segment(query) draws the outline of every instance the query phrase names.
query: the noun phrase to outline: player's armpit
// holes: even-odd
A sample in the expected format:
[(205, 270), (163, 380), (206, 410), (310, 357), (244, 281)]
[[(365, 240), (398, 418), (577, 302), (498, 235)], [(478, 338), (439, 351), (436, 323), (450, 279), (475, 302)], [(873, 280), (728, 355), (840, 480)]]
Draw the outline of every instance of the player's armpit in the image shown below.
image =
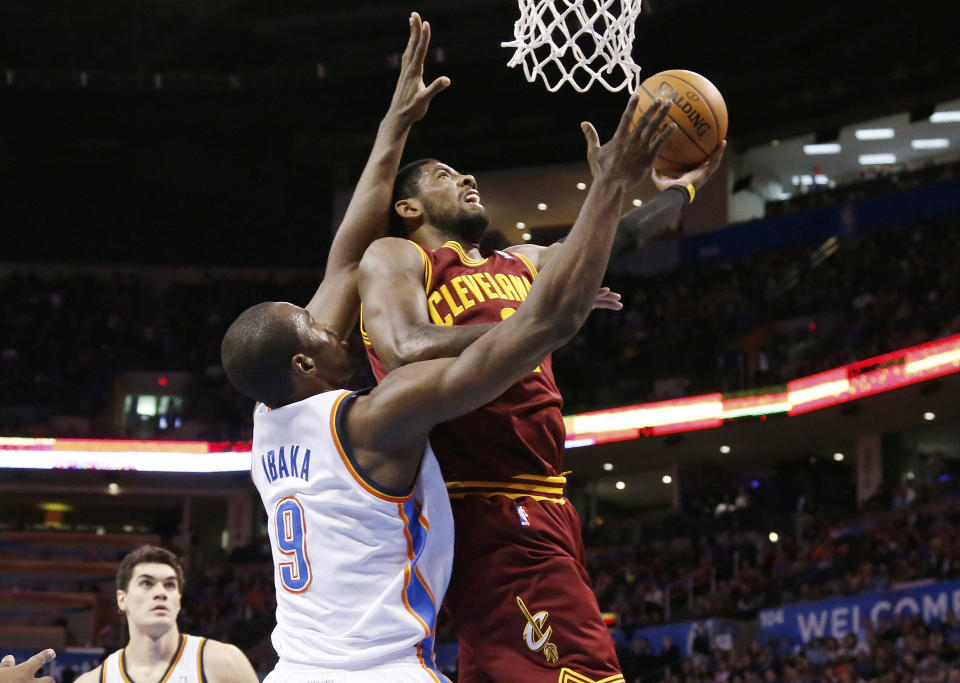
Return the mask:
[(230, 644), (208, 639), (204, 645), (203, 654), (203, 667), (205, 676), (208, 683), (259, 683), (259, 679), (248, 659), (240, 649)]
[[(527, 244), (515, 245), (506, 249), (507, 253), (522, 255), (532, 263), (537, 271), (541, 270), (560, 247), (562, 242), (559, 241), (547, 247), (536, 245)], [(536, 273), (531, 273), (531, 278), (535, 277)]]

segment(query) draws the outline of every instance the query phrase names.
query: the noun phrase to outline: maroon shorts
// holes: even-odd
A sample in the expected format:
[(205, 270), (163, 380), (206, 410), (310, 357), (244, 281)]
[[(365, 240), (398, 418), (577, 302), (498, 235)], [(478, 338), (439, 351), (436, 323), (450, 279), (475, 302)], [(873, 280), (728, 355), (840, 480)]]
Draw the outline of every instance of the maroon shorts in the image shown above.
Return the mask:
[(527, 498), (469, 496), (451, 501), (456, 523), (454, 572), (445, 603), (460, 636), (459, 683), (617, 683), (624, 681), (608, 628), (604, 624), (584, 565), (580, 521), (573, 505)]

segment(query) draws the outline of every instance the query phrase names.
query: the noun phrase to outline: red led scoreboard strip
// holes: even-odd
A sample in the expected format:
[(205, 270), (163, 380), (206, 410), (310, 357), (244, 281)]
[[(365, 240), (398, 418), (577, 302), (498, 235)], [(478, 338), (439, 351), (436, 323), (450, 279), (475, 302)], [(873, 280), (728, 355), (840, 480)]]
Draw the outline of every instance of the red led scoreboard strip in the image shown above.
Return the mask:
[[(567, 431), (566, 447), (571, 448), (636, 438), (717, 427), (727, 420), (774, 414), (797, 415), (960, 371), (960, 334), (948, 338), (901, 350), (789, 382), (785, 391), (726, 398), (717, 393), (572, 415), (564, 418)], [(129, 470), (163, 472), (216, 472), (249, 471), (251, 462), (250, 444), (225, 442), (116, 440), (0, 437), (0, 468)]]
[(821, 373), (788, 382), (786, 391), (766, 393), (753, 396), (724, 398), (721, 394), (710, 394), (663, 402), (633, 405), (610, 410), (578, 414), (564, 418), (567, 431), (566, 448), (572, 448), (655, 435), (717, 427), (727, 420), (745, 417), (784, 413), (792, 416), (820, 409), (960, 371), (960, 334), (947, 338), (879, 356)]

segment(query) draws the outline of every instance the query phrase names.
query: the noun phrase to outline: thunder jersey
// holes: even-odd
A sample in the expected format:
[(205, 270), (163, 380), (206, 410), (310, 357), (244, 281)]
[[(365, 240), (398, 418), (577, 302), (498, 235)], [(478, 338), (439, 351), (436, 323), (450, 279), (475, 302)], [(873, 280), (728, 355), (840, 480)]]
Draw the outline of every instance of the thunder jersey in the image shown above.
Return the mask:
[[(473, 493), (488, 494), (504, 490), (502, 482), (510, 482), (507, 488), (518, 494), (562, 496), (562, 460), (565, 432), (562, 416), (562, 398), (554, 380), (551, 357), (547, 356), (539, 365), (495, 400), (470, 413), (437, 426), (431, 431), (431, 444), (440, 463), (452, 497), (456, 498)], [(434, 252), (428, 252), (419, 247), (424, 263), (424, 284), (430, 320), (437, 325), (467, 325), (502, 321), (513, 314), (526, 297), (537, 272), (532, 263), (521, 255), (498, 251), (483, 259), (470, 259), (458, 242), (450, 241)], [(368, 339), (361, 316), (361, 327), (367, 352), (376, 378), (380, 380), (387, 374), (374, 349), (376, 341)]]
[[(202, 659), (206, 638), (189, 635), (181, 634), (178, 647), (165, 673), (158, 683), (206, 683)], [(125, 650), (118, 650), (106, 658), (102, 665), (99, 679), (100, 683), (130, 683), (134, 680), (127, 672), (125, 664)]]
[(258, 404), (254, 415), (252, 476), (267, 512), (267, 526), (272, 549), (277, 601), (277, 624), (271, 639), (284, 667), (360, 670), (385, 664), (418, 664), (440, 680), (446, 680), (435, 668), (433, 649), (437, 614), (451, 575), (454, 521), (439, 467), (431, 450), (426, 446), (413, 491), (390, 491), (376, 486), (355, 461), (344, 431), (345, 414), (357, 393), (330, 391), (272, 410)]

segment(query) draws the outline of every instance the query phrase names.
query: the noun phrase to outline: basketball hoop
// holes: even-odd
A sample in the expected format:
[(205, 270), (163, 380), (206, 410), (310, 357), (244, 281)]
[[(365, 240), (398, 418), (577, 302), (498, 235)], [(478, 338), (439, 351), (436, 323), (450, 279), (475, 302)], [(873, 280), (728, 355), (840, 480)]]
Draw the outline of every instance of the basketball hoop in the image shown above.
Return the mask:
[(634, 90), (638, 87), (641, 67), (634, 63), (631, 54), (634, 37), (634, 24), (641, 10), (641, 0), (518, 0), (521, 14), (514, 27), (515, 40), (501, 43), (502, 47), (516, 48), (508, 67), (522, 65), (527, 80), (532, 83), (540, 76), (549, 92), (555, 92), (566, 82), (579, 92), (586, 92), (596, 81), (612, 92), (628, 88)]

